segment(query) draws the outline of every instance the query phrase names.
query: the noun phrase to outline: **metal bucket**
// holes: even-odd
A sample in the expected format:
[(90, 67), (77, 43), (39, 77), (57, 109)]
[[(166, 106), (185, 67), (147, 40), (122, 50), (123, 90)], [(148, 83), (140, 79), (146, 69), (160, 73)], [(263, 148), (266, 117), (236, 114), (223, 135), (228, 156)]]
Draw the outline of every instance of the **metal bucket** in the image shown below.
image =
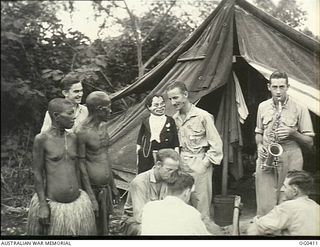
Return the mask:
[(225, 226), (234, 224), (233, 223), (233, 217), (234, 207), (235, 195), (228, 195), (224, 196), (220, 195), (216, 195), (218, 196), (215, 196), (213, 201), (214, 211), (214, 222), (220, 226)]

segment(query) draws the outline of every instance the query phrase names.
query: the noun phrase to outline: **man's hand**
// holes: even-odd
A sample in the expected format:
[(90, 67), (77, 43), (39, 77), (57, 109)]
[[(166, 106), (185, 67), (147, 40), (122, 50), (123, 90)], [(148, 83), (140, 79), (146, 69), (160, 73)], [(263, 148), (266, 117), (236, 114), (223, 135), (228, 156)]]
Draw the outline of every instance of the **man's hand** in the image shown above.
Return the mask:
[(42, 204), (40, 204), (39, 212), (38, 215), (39, 219), (39, 223), (44, 226), (46, 226), (50, 224), (50, 209), (48, 204), (46, 203)]
[(203, 157), (203, 162), (206, 167), (208, 168), (211, 164), (211, 163), (208, 157), (207, 156), (206, 154), (204, 158)]
[(113, 204), (118, 204), (120, 201), (120, 195), (118, 189), (115, 187), (113, 187), (112, 190), (112, 200)]
[(257, 150), (258, 156), (260, 160), (266, 160), (268, 157), (268, 151), (266, 147), (264, 145), (260, 144), (259, 144), (257, 148)]
[(94, 198), (91, 199), (91, 200), (94, 213), (97, 218), (99, 215), (99, 205), (96, 199)]
[(278, 138), (280, 141), (283, 140), (288, 139), (292, 136), (295, 131), (293, 128), (286, 126), (282, 126), (276, 129), (276, 134)]

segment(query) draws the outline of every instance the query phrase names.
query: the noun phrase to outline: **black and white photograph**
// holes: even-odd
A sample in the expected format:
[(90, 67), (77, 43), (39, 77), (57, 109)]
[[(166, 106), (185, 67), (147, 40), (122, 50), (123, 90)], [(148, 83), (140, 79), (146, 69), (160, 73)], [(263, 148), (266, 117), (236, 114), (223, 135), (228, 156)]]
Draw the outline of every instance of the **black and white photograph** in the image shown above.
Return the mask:
[[(88, 244), (106, 245), (108, 240), (237, 240), (236, 244), (242, 240), (306, 240), (294, 242), (294, 246), (317, 245), (320, 235), (320, 121), (320, 0), (152, 0), (22, 1), (1, 1), (1, 245), (55, 245), (72, 246), (72, 241), (89, 240)], [(43, 242), (23, 242), (22, 239)], [(9, 242), (16, 239), (22, 242)]]

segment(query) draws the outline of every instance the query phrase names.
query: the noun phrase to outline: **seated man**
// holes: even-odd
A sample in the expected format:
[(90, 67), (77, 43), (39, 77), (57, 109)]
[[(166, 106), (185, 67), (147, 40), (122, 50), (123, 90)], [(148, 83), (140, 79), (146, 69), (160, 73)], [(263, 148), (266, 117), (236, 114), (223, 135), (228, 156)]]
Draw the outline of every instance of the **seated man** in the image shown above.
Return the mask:
[(210, 235), (204, 223), (201, 219), (201, 215), (199, 211), (193, 207), (187, 204), (190, 200), (190, 196), (194, 189), (194, 179), (189, 173), (179, 172), (175, 182), (168, 184), (168, 195), (163, 200), (151, 201), (144, 206), (142, 214), (141, 235)]
[(141, 216), (143, 207), (148, 201), (161, 200), (167, 195), (167, 183), (173, 182), (176, 176), (176, 172), (179, 168), (180, 162), (179, 154), (172, 149), (161, 149), (156, 155), (156, 164), (152, 169), (139, 174), (131, 181), (127, 198), (124, 208), (124, 216), (121, 224), (123, 233), (125, 235), (139, 235), (141, 232)]
[(249, 226), (248, 231), (248, 235), (287, 235), (296, 236), (303, 235), (320, 236), (320, 206), (312, 200), (307, 197), (312, 187), (312, 177), (307, 172), (303, 171), (292, 170), (288, 172), (287, 176), (281, 189), (284, 193), (285, 201), (273, 208), (269, 213), (262, 217), (256, 216), (252, 225)]
[(89, 178), (90, 181), (85, 181), (91, 185), (91, 189), (87, 192), (92, 202), (93, 200), (94, 209), (96, 212), (96, 220), (98, 235), (108, 235), (109, 229), (109, 217), (112, 212), (112, 201), (117, 202), (119, 193), (115, 185), (108, 153), (109, 141), (109, 137), (107, 129), (107, 120), (110, 110), (111, 100), (107, 94), (101, 91), (96, 91), (89, 94), (86, 100), (86, 103), (89, 111), (89, 115), (79, 126), (76, 130), (78, 138), (78, 144), (79, 162), (81, 171), (87, 175), (82, 178)]
[[(52, 120), (52, 124), (49, 129), (39, 134), (35, 137), (33, 149), (33, 169), (35, 181), (36, 192), (31, 201), (28, 217), (27, 232), (28, 235), (96, 235), (95, 217), (91, 202), (86, 192), (80, 190), (80, 179), (78, 175), (77, 152), (76, 138), (75, 134), (66, 132), (66, 129), (72, 128), (75, 118), (73, 104), (66, 99), (57, 98), (50, 101), (48, 111)], [(84, 184), (84, 188), (88, 190), (88, 184)]]

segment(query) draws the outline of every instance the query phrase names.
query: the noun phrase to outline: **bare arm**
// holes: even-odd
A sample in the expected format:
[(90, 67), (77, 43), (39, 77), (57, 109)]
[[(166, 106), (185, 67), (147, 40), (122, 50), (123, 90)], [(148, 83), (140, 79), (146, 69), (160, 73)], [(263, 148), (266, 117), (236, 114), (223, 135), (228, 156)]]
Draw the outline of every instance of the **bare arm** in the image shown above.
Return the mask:
[(35, 138), (33, 148), (33, 170), (35, 181), (35, 186), (36, 192), (38, 196), (40, 208), (39, 211), (39, 215), (38, 215), (40, 223), (44, 225), (48, 224), (50, 219), (50, 212), (48, 202), (47, 204), (46, 199), (45, 185), (44, 183), (46, 179), (44, 176), (46, 176), (45, 171), (45, 163), (44, 156), (45, 150), (45, 145), (46, 136), (41, 134), (38, 134)]
[(268, 153), (267, 149), (263, 144), (263, 135), (259, 133), (256, 133), (255, 138), (256, 143), (257, 147), (257, 153), (259, 158), (262, 159), (266, 159), (268, 157)]
[(291, 139), (295, 141), (301, 145), (311, 149), (313, 145), (313, 137), (303, 134), (296, 130), (288, 126), (282, 126), (277, 129), (277, 133), (278, 137), (280, 140)]
[(77, 135), (77, 144), (78, 156), (80, 172), (81, 179), (84, 189), (87, 193), (93, 205), (93, 208), (96, 214), (98, 214), (98, 204), (93, 191), (91, 185), (89, 177), (86, 166), (86, 137), (85, 132), (78, 132)]
[(119, 203), (120, 199), (120, 195), (118, 189), (116, 187), (113, 174), (110, 160), (109, 159), (109, 155), (107, 155), (108, 159), (107, 157), (108, 161), (106, 162), (107, 164), (108, 174), (110, 174), (110, 186), (112, 191), (113, 197), (113, 202), (115, 203)]

